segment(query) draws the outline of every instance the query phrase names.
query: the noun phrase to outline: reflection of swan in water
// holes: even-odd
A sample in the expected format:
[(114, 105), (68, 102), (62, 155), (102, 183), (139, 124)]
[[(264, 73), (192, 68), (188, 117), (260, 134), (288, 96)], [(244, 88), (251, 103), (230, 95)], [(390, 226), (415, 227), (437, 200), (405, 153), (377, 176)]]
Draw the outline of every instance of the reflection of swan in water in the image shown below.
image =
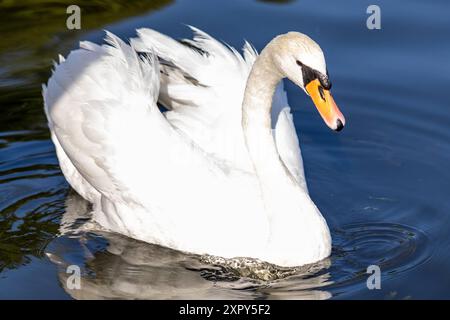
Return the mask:
[[(382, 271), (383, 283), (427, 261), (431, 254), (427, 245), (427, 236), (419, 230), (399, 224), (379, 223), (365, 223), (346, 226), (333, 232), (336, 243), (331, 258), (316, 264), (295, 269), (277, 267), (267, 264), (256, 264), (254, 260), (223, 260), (209, 256), (188, 255), (177, 251), (142, 242), (123, 236), (102, 231), (90, 222), (90, 205), (74, 192), (66, 200), (66, 212), (62, 218), (60, 231), (62, 235), (51, 243), (45, 250), (51, 261), (58, 265), (59, 278), (64, 289), (75, 299), (106, 299), (110, 298), (137, 299), (194, 299), (229, 299), (326, 299), (337, 294), (356, 292), (368, 294), (366, 286), (367, 275), (366, 271), (367, 265), (378, 264)], [(68, 265), (78, 265), (82, 272), (81, 289), (67, 289), (67, 280), (70, 275), (66, 271)], [(381, 291), (378, 297), (385, 297)]]
[[(67, 209), (62, 219), (61, 228), (62, 236), (54, 240), (47, 248), (47, 255), (59, 268), (58, 273), (60, 281), (66, 292), (76, 299), (112, 299), (116, 298), (129, 299), (246, 299), (264, 298), (277, 299), (328, 299), (332, 294), (316, 288), (329, 284), (327, 273), (311, 277), (311, 270), (279, 269), (280, 273), (294, 273), (282, 279), (268, 281), (258, 280), (240, 276), (239, 271), (228, 266), (207, 264), (207, 260), (211, 263), (211, 257), (201, 257), (142, 242), (116, 234), (100, 231), (91, 232), (96, 227), (89, 222), (89, 204), (73, 192), (68, 197), (66, 203)], [(67, 279), (71, 274), (66, 272), (67, 266), (75, 264), (81, 268), (81, 289), (71, 289), (67, 288)], [(245, 273), (263, 274), (264, 270), (256, 270), (248, 264)], [(273, 266), (266, 264), (267, 272), (274, 272)], [(315, 269), (326, 266), (327, 260), (319, 265), (314, 265)]]

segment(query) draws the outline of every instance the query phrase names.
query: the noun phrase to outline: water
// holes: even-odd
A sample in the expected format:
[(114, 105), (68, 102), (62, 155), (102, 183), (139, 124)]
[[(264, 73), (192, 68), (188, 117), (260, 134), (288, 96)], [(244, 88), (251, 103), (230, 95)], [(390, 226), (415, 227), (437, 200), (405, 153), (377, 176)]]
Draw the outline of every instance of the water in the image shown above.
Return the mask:
[[(447, 235), (450, 224), (450, 174), (448, 167), (450, 156), (450, 114), (448, 92), (450, 77), (449, 4), (443, 0), (430, 2), (414, 0), (377, 1), (382, 11), (382, 30), (370, 31), (365, 27), (366, 9), (372, 1), (348, 0), (344, 2), (307, 0), (303, 1), (115, 1), (113, 5), (100, 1), (29, 1), (27, 6), (0, 2), (1, 23), (0, 67), (0, 298), (209, 298), (290, 299), (294, 298), (337, 299), (373, 298), (384, 299), (450, 298), (450, 239)], [(335, 99), (346, 117), (348, 126), (338, 135), (326, 128), (308, 98), (289, 82), (287, 88), (302, 148), (306, 173), (311, 195), (329, 223), (333, 236), (333, 252), (330, 258), (317, 264), (293, 270), (275, 269), (267, 264), (239, 269), (236, 264), (185, 254), (104, 232), (87, 232), (89, 205), (70, 190), (59, 169), (42, 110), (40, 85), (49, 78), (51, 62), (59, 53), (67, 54), (81, 40), (101, 41), (105, 28), (124, 38), (135, 36), (135, 28), (149, 26), (175, 37), (188, 37), (190, 31), (182, 24), (192, 24), (238, 48), (246, 38), (259, 50), (275, 35), (291, 30), (303, 31), (317, 41), (325, 51)], [(64, 30), (66, 4), (78, 3), (83, 10), (81, 31)], [(380, 265), (382, 271), (381, 290), (368, 290), (366, 268), (372, 264)], [(82, 290), (68, 289), (66, 267), (72, 264), (81, 266)]]

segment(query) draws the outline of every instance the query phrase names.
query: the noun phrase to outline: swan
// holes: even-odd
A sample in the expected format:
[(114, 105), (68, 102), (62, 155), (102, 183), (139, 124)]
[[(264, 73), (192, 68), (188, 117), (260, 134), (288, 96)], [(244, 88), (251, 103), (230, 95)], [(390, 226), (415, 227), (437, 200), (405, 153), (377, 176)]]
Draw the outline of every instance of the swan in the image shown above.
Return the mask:
[(93, 221), (103, 229), (147, 242), (189, 253), (206, 254), (227, 258), (248, 257), (287, 267), (313, 263), (330, 256), (331, 238), (327, 223), (310, 197), (305, 179), (300, 148), (282, 79), (286, 77), (310, 95), (326, 125), (339, 132), (346, 123), (330, 93), (331, 86), (322, 49), (310, 37), (297, 32), (290, 32), (276, 37), (259, 53), (246, 41), (242, 53), (192, 26), (194, 38), (177, 41), (154, 30), (145, 28), (136, 30), (138, 36), (127, 43), (107, 31), (104, 45), (84, 41), (64, 59), (61, 55), (47, 84), (43, 86), (44, 109), (61, 170), (71, 187), (93, 205)]

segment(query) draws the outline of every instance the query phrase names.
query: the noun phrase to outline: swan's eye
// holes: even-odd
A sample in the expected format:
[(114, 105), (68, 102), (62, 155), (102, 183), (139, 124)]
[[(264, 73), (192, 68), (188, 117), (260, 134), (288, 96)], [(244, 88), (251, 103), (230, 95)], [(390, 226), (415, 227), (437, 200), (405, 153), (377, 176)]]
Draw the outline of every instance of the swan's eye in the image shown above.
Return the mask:
[(321, 75), (318, 77), (321, 84), (326, 90), (330, 90), (331, 88), (331, 81), (329, 79), (328, 74), (327, 72), (327, 76), (323, 76)]
[(319, 72), (305, 65), (301, 62), (298, 60), (296, 60), (296, 64), (302, 68), (302, 74), (304, 82), (305, 85), (316, 79), (318, 79), (321, 84), (323, 88), (322, 89), (330, 90), (331, 88), (331, 83), (328, 76), (328, 72), (327, 70), (327, 75), (325, 76)]

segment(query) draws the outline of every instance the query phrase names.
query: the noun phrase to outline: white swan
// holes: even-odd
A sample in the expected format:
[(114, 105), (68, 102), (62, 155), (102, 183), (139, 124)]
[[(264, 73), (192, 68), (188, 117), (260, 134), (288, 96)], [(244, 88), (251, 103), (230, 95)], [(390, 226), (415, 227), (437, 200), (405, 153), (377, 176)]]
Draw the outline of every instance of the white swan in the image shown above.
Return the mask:
[[(242, 256), (256, 258), (282, 266), (295, 266), (315, 262), (329, 256), (331, 248), (331, 237), (325, 220), (308, 195), (298, 140), (281, 80), (286, 76), (309, 94), (329, 128), (340, 130), (345, 122), (329, 92), (330, 85), (323, 54), (319, 46), (307, 36), (294, 31), (274, 38), (258, 56), (249, 44), (245, 43), (242, 57), (235, 49), (226, 46), (193, 27), (195, 39), (178, 42), (153, 30), (145, 29), (138, 30), (139, 39), (132, 39), (130, 46), (108, 32), (106, 39), (108, 44), (101, 46), (88, 42), (82, 42), (79, 49), (71, 52), (66, 60), (61, 58), (43, 91), (46, 114), (62, 171), (71, 186), (83, 197), (93, 203), (95, 221), (105, 228), (135, 238), (186, 252), (217, 255), (225, 258)], [(160, 112), (157, 101), (167, 108), (167, 112)]]

